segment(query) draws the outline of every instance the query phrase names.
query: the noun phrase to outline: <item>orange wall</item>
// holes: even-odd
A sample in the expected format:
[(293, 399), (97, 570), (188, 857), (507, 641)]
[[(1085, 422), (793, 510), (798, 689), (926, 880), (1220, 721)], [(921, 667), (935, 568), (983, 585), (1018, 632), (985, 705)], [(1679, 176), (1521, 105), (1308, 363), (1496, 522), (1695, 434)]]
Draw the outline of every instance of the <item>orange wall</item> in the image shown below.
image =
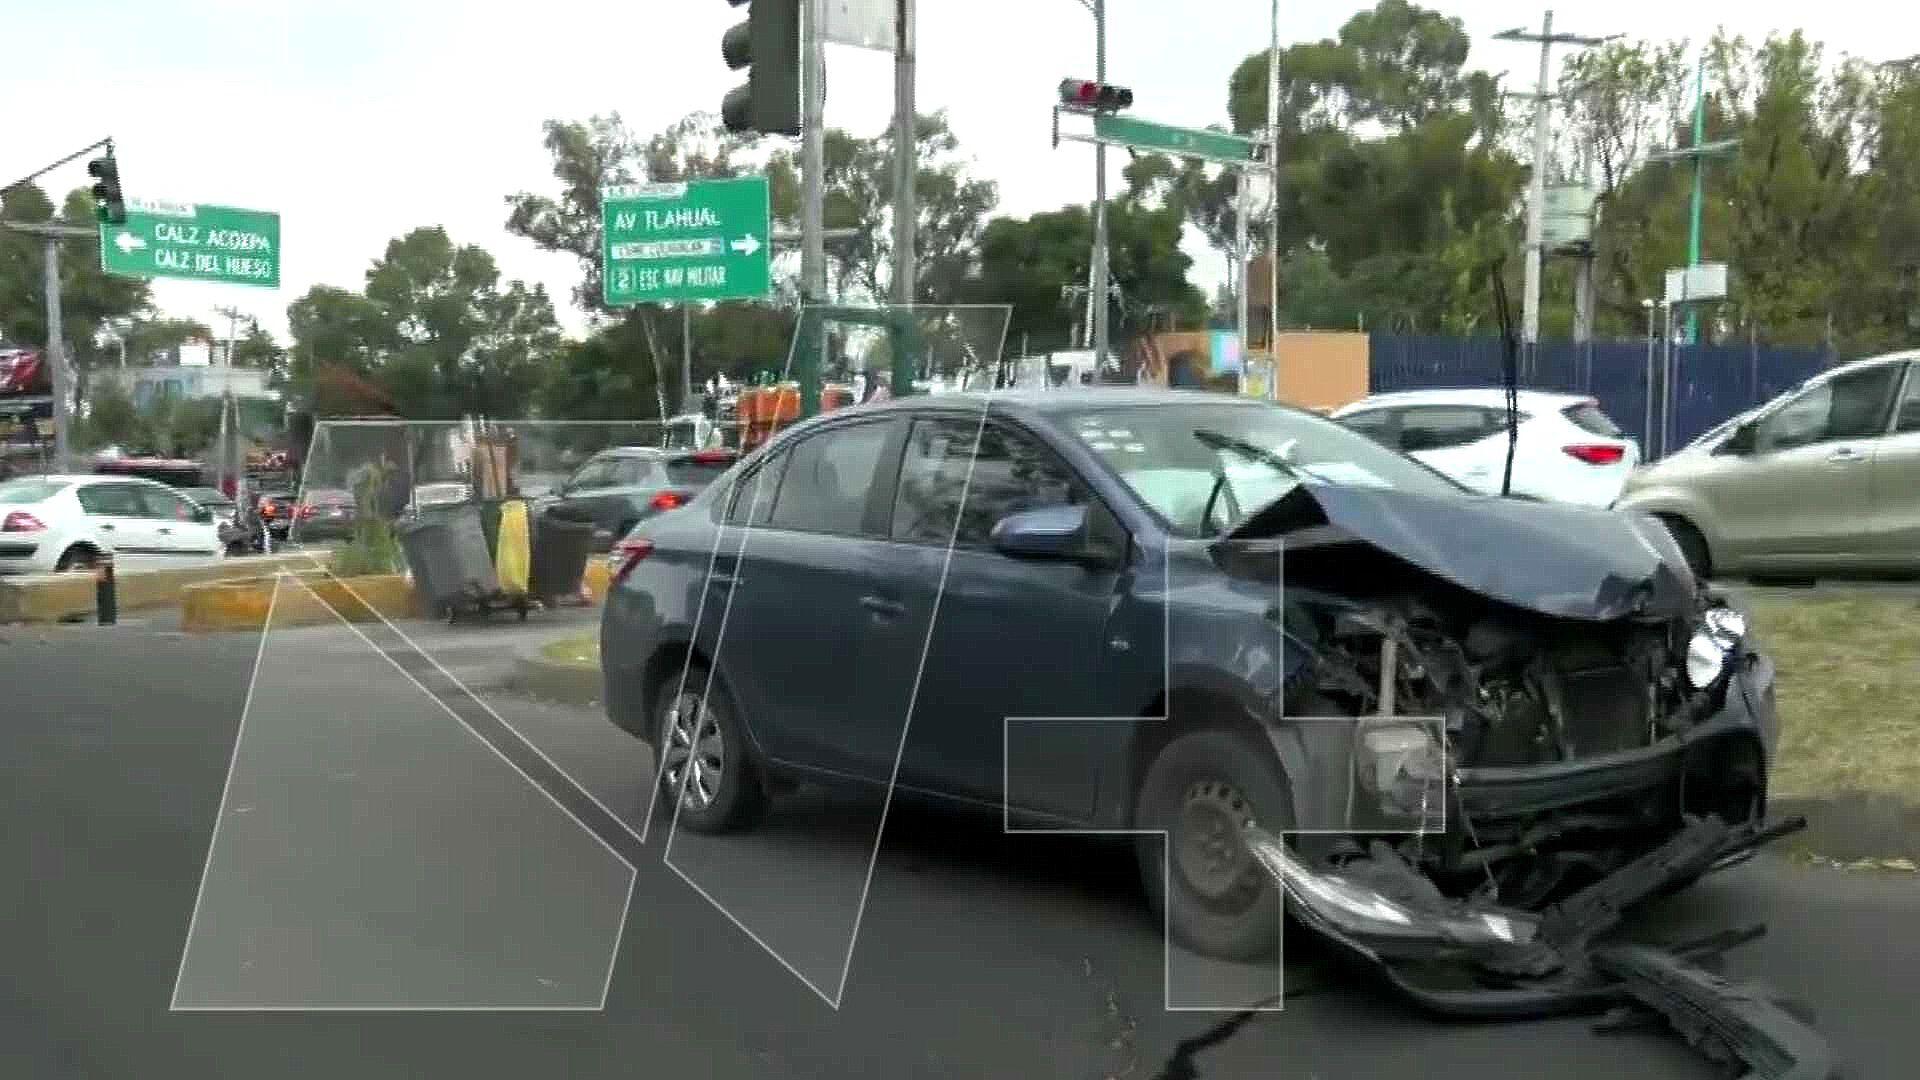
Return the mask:
[[(1305, 408), (1331, 410), (1366, 397), (1369, 387), (1369, 337), (1362, 332), (1282, 332), (1278, 337), (1281, 369), (1281, 400)], [(1195, 352), (1206, 362), (1211, 357), (1210, 332), (1167, 332), (1154, 336), (1154, 349), (1141, 351), (1150, 380), (1165, 384), (1165, 362), (1185, 351)], [(1249, 360), (1264, 360), (1268, 354), (1262, 349), (1249, 353)]]

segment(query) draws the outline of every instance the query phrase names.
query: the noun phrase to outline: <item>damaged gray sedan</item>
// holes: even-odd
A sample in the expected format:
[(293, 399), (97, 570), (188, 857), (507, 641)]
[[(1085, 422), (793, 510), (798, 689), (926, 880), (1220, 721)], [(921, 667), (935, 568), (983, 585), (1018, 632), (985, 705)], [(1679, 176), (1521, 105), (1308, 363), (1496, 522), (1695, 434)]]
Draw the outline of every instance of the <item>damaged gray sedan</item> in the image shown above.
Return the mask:
[(1777, 736), (1772, 664), (1755, 646), (1743, 612), (1693, 578), (1668, 532), (1649, 517), (1481, 495), (1334, 423), (1298, 410), (1223, 395), (1112, 389), (936, 395), (836, 411), (781, 433), (683, 511), (645, 524), (627, 540), (602, 624), (607, 705), (614, 722), (662, 749), (661, 785), (683, 828), (715, 832), (749, 825), (792, 780), (864, 785), (981, 804), (1020, 824), (1136, 833), (1145, 892), (1177, 941), (1202, 953), (1245, 960), (1273, 955), (1286, 909), (1389, 965), (1394, 937), (1465, 951), (1473, 985), (1565, 995), (1569, 970), (1598, 970), (1575, 946), (1540, 955), (1540, 919), (1671, 892), (1766, 840), (1767, 775)]

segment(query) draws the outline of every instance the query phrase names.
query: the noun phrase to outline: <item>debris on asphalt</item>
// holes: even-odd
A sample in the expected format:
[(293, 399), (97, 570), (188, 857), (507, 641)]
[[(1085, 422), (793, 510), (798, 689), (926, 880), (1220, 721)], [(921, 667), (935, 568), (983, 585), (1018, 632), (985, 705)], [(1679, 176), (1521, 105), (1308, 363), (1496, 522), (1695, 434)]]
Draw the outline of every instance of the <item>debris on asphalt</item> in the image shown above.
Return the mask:
[(1291, 912), (1304, 926), (1371, 966), (1395, 991), (1429, 1012), (1451, 1018), (1518, 1019), (1610, 1010), (1602, 1029), (1642, 1024), (1657, 1015), (1704, 1054), (1717, 1061), (1742, 1063), (1760, 1080), (1819, 1080), (1838, 1075), (1833, 1051), (1809, 1024), (1760, 987), (1730, 982), (1708, 970), (1728, 950), (1759, 938), (1764, 927), (1739, 927), (1690, 942), (1655, 945), (1607, 941), (1628, 911), (1751, 853), (1756, 847), (1806, 827), (1802, 817), (1729, 826), (1716, 816), (1694, 817), (1667, 842), (1537, 913), (1478, 899), (1456, 900), (1445, 896), (1386, 844), (1376, 842), (1368, 854), (1330, 869), (1312, 868), (1274, 835), (1251, 823), (1243, 831), (1248, 850), (1282, 884)]

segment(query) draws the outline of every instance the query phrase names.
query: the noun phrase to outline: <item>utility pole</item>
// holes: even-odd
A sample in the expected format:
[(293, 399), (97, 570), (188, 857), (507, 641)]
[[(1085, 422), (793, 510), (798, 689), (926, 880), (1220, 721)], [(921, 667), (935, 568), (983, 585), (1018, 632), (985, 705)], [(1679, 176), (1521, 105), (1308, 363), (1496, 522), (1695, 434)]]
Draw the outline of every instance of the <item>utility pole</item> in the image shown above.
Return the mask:
[[(1109, 348), (1109, 290), (1106, 152), (1103, 144), (1095, 144), (1096, 178), (1094, 212), (1094, 248), (1092, 260), (1093, 332), (1096, 370), (1103, 370)], [(1091, 11), (1095, 22), (1095, 81), (1103, 86), (1106, 82), (1106, 41), (1105, 0), (1090, 0)]]
[(1278, 99), (1280, 86), (1278, 56), (1280, 41), (1279, 22), (1280, 0), (1272, 0), (1270, 15), (1270, 47), (1268, 73), (1268, 102), (1267, 115), (1269, 184), (1271, 205), (1268, 226), (1269, 281), (1268, 336), (1269, 372), (1267, 382), (1268, 400), (1277, 400), (1280, 377), (1280, 364), (1277, 339), (1279, 323), (1279, 230), (1281, 174), (1279, 168), (1279, 110)]
[(894, 264), (894, 299), (897, 304), (911, 305), (916, 295), (916, 240), (917, 212), (915, 184), (917, 170), (915, 84), (915, 21), (914, 0), (896, 0), (895, 91)]
[(1553, 32), (1553, 11), (1544, 12), (1542, 31), (1536, 34), (1523, 28), (1514, 28), (1493, 35), (1495, 40), (1537, 42), (1540, 46), (1537, 84), (1532, 95), (1514, 95), (1533, 98), (1535, 114), (1534, 150), (1527, 218), (1523, 312), (1523, 340), (1530, 346), (1538, 342), (1540, 296), (1543, 266), (1544, 207), (1549, 139), (1550, 104), (1553, 96), (1549, 88), (1551, 49), (1554, 44), (1596, 45), (1619, 35), (1593, 37)]
[(65, 471), (69, 458), (72, 398), (72, 380), (65, 350), (60, 290), (59, 239), (49, 234), (44, 241), (45, 302), (48, 327), (47, 355), (51, 368), (53, 386), (54, 462), (56, 470)]
[(821, 0), (803, 0), (801, 17), (802, 159), (803, 184), (801, 293), (803, 303), (825, 303), (826, 295), (823, 235), (824, 150), (822, 125), (824, 101), (824, 56), (821, 31)]

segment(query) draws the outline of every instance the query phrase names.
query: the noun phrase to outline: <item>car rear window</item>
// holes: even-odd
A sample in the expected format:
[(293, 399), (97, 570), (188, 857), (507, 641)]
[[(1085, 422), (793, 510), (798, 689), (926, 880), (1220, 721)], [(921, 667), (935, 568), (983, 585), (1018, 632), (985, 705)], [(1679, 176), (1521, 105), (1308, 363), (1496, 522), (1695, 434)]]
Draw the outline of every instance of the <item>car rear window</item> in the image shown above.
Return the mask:
[(1562, 410), (1567, 419), (1583, 430), (1593, 435), (1610, 438), (1617, 438), (1623, 435), (1622, 430), (1593, 402), (1583, 402), (1568, 407)]
[(21, 504), (42, 502), (58, 494), (70, 485), (65, 483), (48, 481), (37, 479), (22, 479), (0, 483), (0, 504)]
[(667, 466), (669, 482), (676, 487), (704, 487), (720, 477), (735, 462), (731, 456), (723, 458), (689, 458), (670, 461)]

